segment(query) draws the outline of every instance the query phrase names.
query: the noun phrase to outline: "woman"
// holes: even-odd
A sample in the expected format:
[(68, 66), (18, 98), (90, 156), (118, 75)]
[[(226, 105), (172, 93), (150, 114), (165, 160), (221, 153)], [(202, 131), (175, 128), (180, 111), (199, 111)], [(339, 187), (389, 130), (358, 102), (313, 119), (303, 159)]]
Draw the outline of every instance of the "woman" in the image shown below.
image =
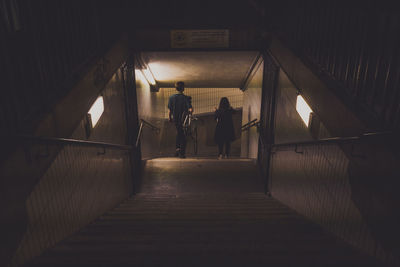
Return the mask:
[(223, 148), (225, 144), (225, 158), (228, 158), (230, 153), (230, 146), (231, 142), (235, 140), (235, 136), (232, 116), (235, 112), (233, 108), (230, 105), (229, 101), (227, 97), (222, 97), (220, 101), (218, 109), (216, 109), (215, 114), (215, 119), (217, 122), (214, 139), (218, 146), (219, 150), (219, 154), (218, 158), (221, 159), (223, 156)]

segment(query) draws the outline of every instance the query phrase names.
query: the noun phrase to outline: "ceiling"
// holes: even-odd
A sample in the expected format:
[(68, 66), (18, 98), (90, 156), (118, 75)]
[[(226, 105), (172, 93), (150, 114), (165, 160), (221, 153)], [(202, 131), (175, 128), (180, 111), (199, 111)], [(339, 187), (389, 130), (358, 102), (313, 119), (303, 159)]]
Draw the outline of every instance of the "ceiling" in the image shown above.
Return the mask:
[(135, 27), (148, 27), (175, 28), (197, 28), (201, 27), (210, 28), (219, 28), (242, 25), (251, 25), (256, 26), (262, 24), (262, 18), (259, 11), (260, 2), (274, 2), (271, 0), (217, 0), (171, 0), (167, 1), (163, 0), (147, 0), (145, 1), (131, 1), (125, 1), (124, 9), (126, 20), (125, 24), (130, 28)]
[(153, 74), (159, 87), (174, 87), (175, 82), (180, 81), (185, 81), (185, 87), (192, 88), (240, 88), (242, 85), (252, 65), (256, 59), (259, 52), (255, 51), (226, 51), (204, 52), (183, 52), (143, 52), (141, 57)]

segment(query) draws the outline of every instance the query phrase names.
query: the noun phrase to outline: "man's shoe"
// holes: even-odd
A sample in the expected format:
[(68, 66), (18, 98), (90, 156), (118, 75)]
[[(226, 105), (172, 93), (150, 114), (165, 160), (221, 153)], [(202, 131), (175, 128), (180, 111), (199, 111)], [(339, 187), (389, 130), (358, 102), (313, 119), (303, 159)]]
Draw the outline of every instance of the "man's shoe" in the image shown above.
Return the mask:
[(175, 157), (179, 157), (180, 155), (180, 151), (178, 148), (175, 153)]
[(222, 159), (223, 158), (222, 154), (219, 154), (218, 159)]
[(180, 154), (179, 157), (181, 158), (185, 158), (187, 157), (183, 154)]

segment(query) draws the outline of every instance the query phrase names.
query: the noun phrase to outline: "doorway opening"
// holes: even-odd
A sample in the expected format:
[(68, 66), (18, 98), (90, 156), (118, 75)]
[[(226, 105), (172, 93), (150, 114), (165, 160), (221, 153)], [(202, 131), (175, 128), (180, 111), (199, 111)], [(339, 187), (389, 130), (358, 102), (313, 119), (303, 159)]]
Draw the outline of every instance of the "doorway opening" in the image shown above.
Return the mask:
[[(139, 118), (149, 122), (160, 129), (159, 133), (153, 131), (149, 128), (144, 130), (141, 140), (142, 158), (146, 159), (158, 157), (169, 157), (174, 155), (176, 130), (174, 124), (168, 122), (168, 98), (177, 92), (174, 86), (177, 81), (183, 81), (185, 85), (184, 95), (191, 96), (194, 120), (193, 124), (194, 128), (191, 134), (187, 139), (186, 155), (190, 157), (216, 157), (219, 149), (214, 141), (215, 124), (214, 113), (222, 97), (227, 97), (231, 105), (237, 112), (233, 115), (233, 119), (236, 139), (231, 144), (231, 157), (257, 158), (258, 142), (258, 133), (255, 126), (242, 131), (241, 125), (255, 119), (260, 120), (262, 77), (262, 65), (260, 59), (260, 53), (256, 51), (187, 51), (155, 52), (141, 52), (136, 56), (135, 73)], [(150, 73), (151, 77), (147, 77)]]

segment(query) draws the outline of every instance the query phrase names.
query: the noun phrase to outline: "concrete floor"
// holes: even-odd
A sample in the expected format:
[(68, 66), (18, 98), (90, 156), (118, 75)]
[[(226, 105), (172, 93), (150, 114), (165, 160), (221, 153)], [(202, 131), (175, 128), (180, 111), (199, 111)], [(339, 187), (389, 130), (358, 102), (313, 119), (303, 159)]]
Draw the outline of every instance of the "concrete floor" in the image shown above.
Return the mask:
[(31, 266), (277, 266), (281, 267), (297, 266), (381, 266), (370, 258), (354, 250), (346, 244), (305, 219), (277, 201), (267, 196), (262, 192), (264, 182), (257, 175), (257, 168), (252, 160), (242, 159), (231, 159), (225, 160), (193, 158), (183, 159), (163, 158), (148, 161), (145, 165), (142, 192), (129, 199), (74, 235), (61, 242), (28, 265)]
[(250, 159), (245, 159), (237, 158), (231, 159), (201, 158), (197, 157), (184, 159), (174, 158), (160, 158), (147, 161), (144, 172), (143, 183), (141, 192), (147, 194), (178, 194), (188, 193), (205, 194), (226, 192), (231, 194), (256, 192), (261, 193), (263, 189), (263, 180), (259, 178), (257, 168), (254, 161)]
[[(194, 142), (192, 138), (188, 137), (187, 140), (187, 144), (186, 155), (190, 157), (217, 157), (218, 153), (218, 147), (214, 140), (214, 136), (216, 124), (213, 113), (212, 115), (204, 115), (198, 116), (199, 121), (196, 121), (198, 137), (198, 147), (197, 154), (195, 154), (194, 147)], [(161, 127), (160, 145), (158, 149), (160, 151), (156, 156), (168, 157), (173, 156), (175, 152), (176, 129), (174, 124), (164, 120)], [(241, 123), (242, 112), (238, 111), (233, 117), (236, 140), (231, 143), (231, 156), (236, 157), (240, 157), (241, 145)], [(151, 144), (142, 141), (142, 149), (147, 149)], [(154, 137), (148, 138), (149, 142), (154, 142)], [(155, 153), (148, 153), (153, 155)]]

